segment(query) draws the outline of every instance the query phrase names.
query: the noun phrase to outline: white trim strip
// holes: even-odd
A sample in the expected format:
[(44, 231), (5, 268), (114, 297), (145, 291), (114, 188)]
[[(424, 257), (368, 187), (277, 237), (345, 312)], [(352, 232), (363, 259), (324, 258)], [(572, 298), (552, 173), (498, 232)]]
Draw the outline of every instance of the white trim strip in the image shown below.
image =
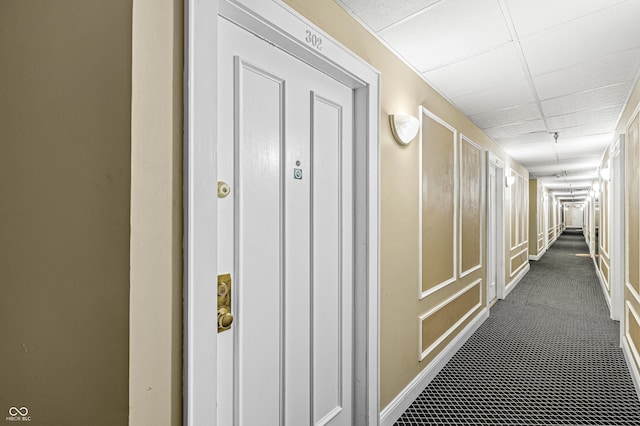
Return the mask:
[(635, 310), (629, 301), (625, 301), (625, 339), (628, 346), (633, 359), (632, 360), (635, 364), (636, 368), (640, 367), (640, 355), (637, 344), (632, 338), (629, 331), (629, 313), (631, 313), (639, 328), (640, 326), (640, 318)]
[[(419, 106), (420, 123), (419, 142), (419, 179), (418, 186), (419, 190), (418, 199), (418, 220), (419, 224), (418, 237), (418, 299), (421, 300), (454, 282), (458, 280), (456, 267), (457, 261), (457, 227), (456, 218), (458, 214), (458, 167), (457, 130), (452, 126), (430, 111), (423, 106)], [(453, 224), (453, 247), (452, 260), (453, 268), (451, 277), (444, 281), (426, 290), (423, 290), (423, 265), (422, 261), (423, 255), (423, 223), (422, 219), (423, 211), (423, 188), (422, 184), (423, 178), (423, 114), (432, 119), (452, 132), (453, 140), (454, 185), (453, 204), (454, 217)]]
[(630, 293), (634, 298), (636, 302), (636, 303), (640, 304), (640, 294), (634, 289), (630, 283), (626, 282), (625, 285), (627, 289), (628, 289)]
[(524, 269), (509, 283), (505, 286), (505, 293), (503, 299), (507, 297), (510, 292), (515, 288), (530, 269), (530, 264), (528, 263), (523, 264), (525, 265)]
[[(603, 275), (600, 270), (596, 267), (595, 269), (597, 277), (602, 289), (610, 314), (611, 316), (612, 312), (612, 308), (610, 291), (608, 287), (605, 283), (605, 281)], [(595, 260), (593, 260), (593, 261), (595, 265)]]
[[(463, 246), (462, 242), (463, 238), (462, 231), (462, 214), (458, 214), (458, 225), (459, 229), (458, 242), (458, 247), (459, 251), (458, 256), (458, 269), (460, 271), (460, 278), (462, 278), (481, 268), (482, 268), (484, 233), (483, 235), (484, 209), (486, 196), (485, 189), (485, 178), (484, 149), (460, 132), (458, 155), (459, 155), (458, 164), (461, 164), (462, 158), (462, 143), (466, 142), (478, 151), (479, 161), (479, 194), (480, 202), (479, 233), (479, 254), (478, 263), (465, 271), (462, 270), (462, 254)], [(458, 190), (458, 205), (462, 206), (462, 191)], [(458, 175), (459, 186), (462, 181), (462, 176)], [(462, 167), (458, 167), (458, 173), (462, 174)]]
[(489, 316), (489, 309), (485, 307), (429, 364), (380, 412), (380, 426), (392, 426), (417, 397), (436, 376), (454, 355), (482, 324)]
[[(482, 278), (480, 278), (465, 287), (453, 295), (443, 301), (435, 307), (419, 317), (418, 338), (419, 343), (418, 347), (419, 351), (419, 360), (421, 361), (426, 357), (447, 338), (482, 305)], [(422, 330), (424, 320), (452, 302), (454, 300), (466, 293), (475, 286), (479, 286), (479, 302), (466, 313), (448, 329), (434, 342), (426, 349), (422, 351)]]

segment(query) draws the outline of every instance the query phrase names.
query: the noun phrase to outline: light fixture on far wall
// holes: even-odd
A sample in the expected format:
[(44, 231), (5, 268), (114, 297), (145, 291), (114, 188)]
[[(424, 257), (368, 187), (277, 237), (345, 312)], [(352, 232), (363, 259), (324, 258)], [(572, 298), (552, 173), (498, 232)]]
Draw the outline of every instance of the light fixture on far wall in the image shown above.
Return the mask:
[(610, 168), (607, 167), (605, 168), (600, 169), (600, 175), (603, 180), (609, 181), (611, 176), (610, 175)]
[(596, 194), (597, 193), (600, 191), (600, 184), (599, 182), (595, 182), (593, 185), (593, 190)]
[(420, 127), (420, 123), (418, 119), (410, 115), (404, 114), (395, 114), (389, 116), (391, 130), (395, 140), (399, 145), (404, 146), (408, 145), (417, 135)]
[(507, 187), (510, 187), (515, 183), (516, 177), (511, 174), (511, 169), (507, 169), (506, 172), (505, 183)]

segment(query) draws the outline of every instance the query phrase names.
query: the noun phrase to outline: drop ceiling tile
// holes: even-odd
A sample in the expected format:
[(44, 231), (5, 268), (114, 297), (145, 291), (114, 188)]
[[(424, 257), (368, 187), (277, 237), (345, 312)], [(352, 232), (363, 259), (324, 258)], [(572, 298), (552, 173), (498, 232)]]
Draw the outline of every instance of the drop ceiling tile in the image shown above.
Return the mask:
[(546, 116), (552, 116), (559, 115), (602, 107), (618, 105), (624, 105), (631, 86), (631, 82), (625, 82), (590, 90), (580, 92), (551, 99), (541, 102), (543, 111)]
[(531, 144), (541, 142), (553, 142), (553, 138), (550, 134), (545, 131), (534, 133), (529, 133), (527, 134), (509, 138), (499, 138), (495, 140), (506, 148), (513, 145), (526, 144)]
[(555, 153), (553, 150), (552, 142), (548, 141), (541, 141), (543, 142), (525, 143), (514, 144), (504, 148), (509, 155), (526, 159), (526, 163), (532, 163), (541, 162), (546, 163), (556, 161)]
[(611, 133), (605, 133), (597, 135), (589, 135), (578, 137), (567, 138), (563, 137), (559, 137), (559, 142), (555, 144), (554, 148), (558, 154), (569, 154), (583, 151), (584, 152), (599, 153), (600, 156), (604, 150), (612, 140), (613, 136), (613, 132)]
[(506, 0), (507, 5), (515, 27), (519, 37), (523, 37), (544, 30), (589, 14), (612, 6), (627, 0), (564, 0), (560, 1), (556, 0)]
[(423, 74), (429, 81), (449, 98), (455, 97), (500, 86), (508, 82), (525, 81), (526, 77), (523, 70), (515, 47), (512, 42), (490, 51), (429, 71)]
[(564, 69), (533, 77), (535, 87), (541, 99), (547, 99), (561, 96), (623, 82), (631, 82), (634, 78), (640, 64), (640, 49), (634, 49), (621, 52), (606, 57)]
[(374, 1), (366, 0), (339, 0), (339, 3), (343, 3), (347, 10), (350, 10), (372, 29), (378, 31), (401, 20), (402, 19), (436, 3), (441, 0), (406, 0), (399, 2), (396, 0), (378, 0)]
[(606, 146), (599, 150), (577, 151), (562, 153), (558, 153), (558, 158), (560, 161), (581, 160), (590, 160), (589, 162), (590, 166), (582, 168), (575, 168), (576, 170), (585, 171), (589, 171), (593, 169), (597, 169), (601, 157), (603, 153)]
[(531, 120), (540, 119), (542, 118), (537, 106), (535, 103), (511, 107), (495, 111), (475, 115), (468, 117), (481, 129), (494, 127)]
[(492, 89), (488, 89), (461, 96), (449, 98), (464, 114), (468, 116), (534, 102), (534, 98), (526, 81), (522, 80), (508, 83)]
[(550, 189), (570, 189), (568, 188), (579, 189), (590, 188), (591, 184), (591, 180), (585, 180), (579, 181), (569, 182), (564, 179), (560, 179), (553, 177), (549, 178), (542, 178), (544, 186)]
[(530, 70), (534, 76), (582, 63), (625, 50), (631, 49), (640, 46), (640, 1), (628, 1), (532, 35), (521, 39), (521, 45)]
[(458, 0), (456, 1), (444, 1), (409, 19), (379, 32), (380, 36), (385, 40), (402, 56), (416, 68), (423, 72), (457, 61), (512, 41), (497, 0)]
[(482, 130), (491, 138), (508, 138), (529, 133), (545, 131), (545, 126), (543, 120), (532, 120), (518, 123), (515, 123), (503, 126), (488, 128)]
[(547, 117), (547, 122), (551, 130), (558, 131), (558, 129), (562, 129), (597, 123), (616, 121), (622, 111), (623, 105), (617, 105), (593, 110), (583, 111), (551, 117)]
[(559, 143), (565, 138), (570, 138), (586, 136), (591, 135), (595, 135), (607, 133), (613, 133), (617, 124), (617, 120), (606, 121), (608, 122), (595, 123), (562, 129), (557, 129), (560, 135), (559, 139)]

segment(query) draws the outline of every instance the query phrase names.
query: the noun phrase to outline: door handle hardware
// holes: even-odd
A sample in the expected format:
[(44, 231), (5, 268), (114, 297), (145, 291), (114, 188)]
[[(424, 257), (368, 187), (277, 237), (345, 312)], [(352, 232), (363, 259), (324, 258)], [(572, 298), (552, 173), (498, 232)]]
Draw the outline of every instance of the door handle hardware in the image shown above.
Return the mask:
[(230, 186), (225, 182), (219, 180), (218, 185), (218, 197), (220, 198), (224, 198), (228, 196), (230, 194), (231, 190)]
[(218, 331), (219, 333), (230, 329), (233, 322), (234, 318), (231, 312), (231, 288), (232, 282), (230, 274), (218, 275), (217, 300), (217, 317)]

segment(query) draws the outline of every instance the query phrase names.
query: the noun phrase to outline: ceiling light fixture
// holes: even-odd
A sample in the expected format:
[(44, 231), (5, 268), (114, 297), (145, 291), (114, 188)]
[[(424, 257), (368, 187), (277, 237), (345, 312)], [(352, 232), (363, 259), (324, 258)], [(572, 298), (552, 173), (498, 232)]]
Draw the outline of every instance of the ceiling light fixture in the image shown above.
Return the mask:
[(557, 143), (558, 142), (559, 134), (558, 132), (554, 132), (553, 134), (554, 140), (555, 138), (555, 143)]
[(420, 127), (420, 123), (418, 119), (410, 115), (404, 114), (389, 115), (391, 131), (396, 142), (401, 146), (407, 146), (417, 135)]

